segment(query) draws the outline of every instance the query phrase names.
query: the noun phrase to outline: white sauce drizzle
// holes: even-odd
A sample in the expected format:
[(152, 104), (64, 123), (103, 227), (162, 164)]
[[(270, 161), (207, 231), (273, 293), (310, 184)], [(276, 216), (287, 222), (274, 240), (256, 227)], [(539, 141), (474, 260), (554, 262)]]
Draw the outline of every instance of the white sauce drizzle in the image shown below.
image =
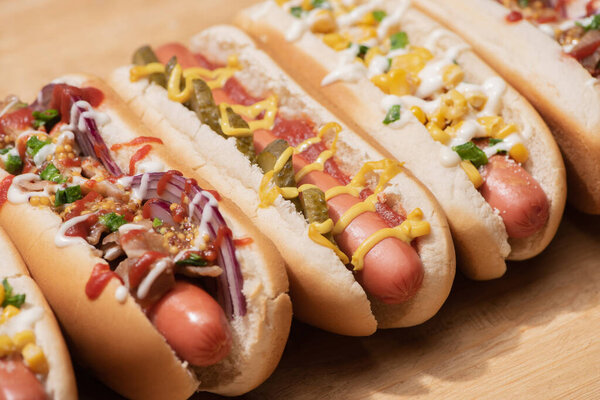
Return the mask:
[[(353, 10), (346, 14), (341, 15), (337, 17), (337, 22), (338, 26), (343, 28), (348, 27), (357, 23), (367, 14), (375, 10), (376, 8), (381, 7), (381, 0), (375, 0), (370, 2), (363, 4), (353, 9)], [(385, 18), (381, 23), (382, 25)]]
[(150, 178), (149, 174), (146, 173), (142, 175), (141, 182), (139, 188), (136, 188), (132, 190), (132, 198), (135, 200), (141, 200), (146, 196), (148, 188), (149, 176)]
[(150, 161), (146, 161), (139, 163), (136, 164), (136, 173), (138, 174), (143, 173), (160, 172), (164, 171), (165, 167), (163, 163), (159, 161), (154, 161), (148, 160)]
[(436, 29), (427, 37), (423, 46), (432, 52), (437, 48), (438, 43), (441, 38), (447, 35), (451, 35), (451, 32), (445, 29), (439, 28), (440, 29)]
[(214, 196), (208, 192), (201, 192), (208, 200), (204, 208), (199, 226), (199, 230), (198, 239), (203, 238), (204, 234), (209, 234), (207, 227), (210, 220), (213, 216), (213, 207), (217, 207), (218, 203)]
[(127, 298), (128, 290), (125, 286), (121, 285), (115, 291), (115, 296), (116, 300), (120, 303), (124, 303), (125, 302)]
[(399, 23), (410, 4), (408, 0), (403, 0), (395, 5), (396, 8), (393, 14), (386, 16), (380, 23), (377, 29), (377, 33), (378, 37), (382, 40), (386, 37), (389, 30), (393, 27), (399, 24)]
[(47, 157), (51, 155), (53, 155), (56, 150), (56, 145), (52, 143), (49, 143), (40, 148), (33, 158), (35, 165), (39, 167), (40, 166), (45, 162)]
[(35, 181), (36, 182), (40, 181), (40, 177), (38, 175), (31, 173), (26, 173), (15, 177), (7, 193), (7, 200), (11, 203), (15, 204), (24, 203), (34, 196), (49, 196), (50, 194), (55, 192), (55, 189), (60, 185), (49, 183), (47, 183), (43, 191), (34, 191), (26, 192), (21, 188), (21, 184), (25, 182)]
[(93, 213), (75, 217), (63, 223), (60, 227), (55, 237), (55, 245), (60, 248), (68, 246), (74, 244), (78, 244), (82, 243), (89, 244), (86, 240), (80, 237), (74, 237), (66, 236), (65, 234), (68, 229), (88, 219), (92, 215), (97, 213)]
[(446, 66), (451, 65), (460, 53), (461, 52), (468, 49), (469, 47), (465, 45), (457, 45), (448, 49), (440, 60), (428, 63), (418, 74), (421, 82), (415, 94), (417, 97), (426, 98), (441, 90), (444, 86), (443, 77), (443, 70)]
[(8, 160), (9, 155), (15, 156), (19, 156), (19, 153), (17, 149), (15, 148), (11, 148), (6, 154), (0, 155), (0, 158), (5, 164)]
[(337, 67), (324, 77), (321, 83), (322, 86), (326, 86), (337, 81), (341, 81), (354, 82), (364, 77), (367, 73), (366, 67), (361, 63), (356, 60), (357, 55), (359, 51), (359, 46), (356, 44), (352, 44), (349, 48), (339, 52), (339, 61)]
[(128, 223), (130, 224), (125, 224), (120, 226), (118, 229), (120, 235), (123, 235), (133, 230), (143, 230), (145, 231), (149, 229), (147, 227), (142, 225), (134, 224)]
[(140, 284), (137, 291), (137, 297), (140, 299), (144, 299), (147, 295), (151, 287), (154, 282), (162, 272), (164, 272), (169, 265), (168, 259), (160, 259), (150, 271), (144, 278)]
[(25, 330), (33, 330), (35, 323), (43, 318), (44, 314), (43, 308), (38, 306), (33, 306), (35, 307), (23, 309), (16, 315), (8, 319), (5, 323), (0, 325), (0, 333), (5, 334), (9, 336), (13, 336), (18, 333)]
[(371, 78), (378, 75), (385, 73), (388, 68), (389, 64), (388, 57), (380, 55), (376, 55), (371, 61), (368, 68), (368, 77)]
[(454, 151), (449, 147), (443, 146), (440, 152), (440, 161), (443, 166), (448, 168), (453, 167), (459, 164), (461, 160), (460, 156)]

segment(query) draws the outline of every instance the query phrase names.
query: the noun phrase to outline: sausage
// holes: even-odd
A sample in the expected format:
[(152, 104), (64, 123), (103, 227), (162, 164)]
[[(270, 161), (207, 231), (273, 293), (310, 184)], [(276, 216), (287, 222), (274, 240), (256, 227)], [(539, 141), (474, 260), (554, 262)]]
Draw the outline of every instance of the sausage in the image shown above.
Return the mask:
[(172, 56), (176, 56), (179, 64), (181, 65), (182, 69), (193, 67), (201, 66), (199, 60), (195, 57), (193, 53), (188, 50), (187, 47), (179, 43), (169, 43), (159, 47), (155, 49), (155, 53), (158, 59), (162, 64), (166, 64)]
[(148, 312), (148, 316), (159, 332), (163, 335), (167, 342), (182, 359), (195, 366), (207, 366), (215, 364), (227, 356), (231, 349), (231, 334), (228, 321), (220, 305), (207, 293), (203, 289), (184, 281), (177, 281), (173, 289), (162, 297)]
[(35, 375), (24, 363), (20, 358), (0, 359), (0, 400), (37, 400), (46, 399), (47, 397), (42, 384)]
[[(364, 259), (364, 268), (356, 274), (356, 279), (368, 293), (387, 304), (398, 304), (408, 300), (414, 296), (422, 284), (424, 272), (420, 257), (412, 246), (396, 238), (386, 238), (374, 246), (366, 255)], [(364, 240), (380, 229), (389, 228), (386, 223), (376, 212), (365, 212), (356, 217), (335, 239), (341, 250), (347, 254), (352, 254)], [(332, 198), (327, 202), (329, 207), (329, 215), (335, 224), (346, 210), (361, 201), (350, 194), (342, 194)], [(311, 171), (302, 178), (298, 185), (309, 183), (318, 186), (321, 190), (325, 191), (332, 187), (341, 185), (338, 180), (321, 171)], [(256, 130), (254, 134), (255, 151), (259, 152), (277, 137), (265, 130)], [(300, 155), (293, 155), (294, 171), (298, 171), (309, 163)]]
[(494, 155), (483, 168), (482, 175), (484, 182), (480, 188), (480, 192), (490, 206), (498, 210), (504, 222), (509, 238), (523, 238), (531, 236), (542, 228), (546, 223), (549, 217), (549, 205), (547, 197), (537, 181), (521, 166), (506, 156)]

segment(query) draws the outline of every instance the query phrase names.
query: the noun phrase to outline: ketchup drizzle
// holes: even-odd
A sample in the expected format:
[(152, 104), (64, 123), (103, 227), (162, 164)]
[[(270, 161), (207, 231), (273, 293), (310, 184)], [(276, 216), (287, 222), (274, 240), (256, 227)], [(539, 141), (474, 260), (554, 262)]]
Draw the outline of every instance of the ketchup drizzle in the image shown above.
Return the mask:
[(110, 149), (113, 151), (116, 151), (124, 147), (135, 146), (142, 144), (149, 143), (154, 143), (163, 144), (162, 140), (158, 138), (146, 136), (140, 136), (128, 142), (124, 143), (119, 143), (112, 145)]
[(135, 173), (135, 165), (140, 161), (146, 157), (152, 149), (152, 145), (146, 144), (135, 152), (131, 158), (130, 160), (129, 167), (129, 175), (134, 175)]
[(86, 284), (85, 291), (88, 298), (92, 300), (98, 298), (111, 279), (116, 278), (122, 283), (124, 283), (120, 276), (113, 272), (107, 264), (98, 263), (94, 267), (92, 271), (91, 275)]
[(14, 175), (7, 175), (0, 183), (0, 208), (6, 203), (7, 199), (7, 194), (10, 187), (14, 178)]

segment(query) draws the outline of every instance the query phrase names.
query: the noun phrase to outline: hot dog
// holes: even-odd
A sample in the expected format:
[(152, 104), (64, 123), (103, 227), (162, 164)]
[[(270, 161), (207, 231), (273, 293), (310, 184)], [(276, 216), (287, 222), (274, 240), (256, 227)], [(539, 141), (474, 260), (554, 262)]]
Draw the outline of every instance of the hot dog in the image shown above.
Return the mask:
[(305, 94), (262, 53), (256, 50), (247, 36), (233, 27), (216, 27), (199, 34), (207, 47), (187, 47), (174, 43), (153, 48), (143, 47), (134, 52), (134, 61), (139, 65), (120, 68), (111, 76), (111, 83), (152, 129), (152, 133), (174, 151), (198, 165), (196, 172), (208, 180), (226, 197), (232, 198), (253, 221), (274, 243), (286, 261), (296, 317), (324, 329), (346, 335), (369, 335), (376, 329), (415, 325), (435, 314), (447, 296), (454, 273), (454, 253), (443, 213), (429, 192), (396, 161), (387, 159), (345, 127)]
[[(582, 211), (593, 214), (600, 214), (600, 142), (597, 133), (600, 128), (600, 90), (598, 86), (600, 33), (598, 27), (600, 3), (595, 0), (544, 1), (519, 2), (512, 0), (461, 1), (416, 0), (415, 6), (462, 36), (476, 52), (535, 106), (548, 124), (565, 157), (569, 189), (568, 201)], [(499, 43), (497, 37), (503, 37)]]
[(3, 257), (0, 261), (0, 341), (0, 399), (77, 399), (77, 391), (69, 354), (55, 318), (39, 289), (29, 275), (27, 269), (18, 253), (4, 232), (0, 228), (0, 253)]
[[(565, 190), (564, 166), (558, 149), (544, 123), (528, 103), (478, 59), (460, 39), (411, 7), (408, 1), (357, 0), (345, 2), (266, 1), (241, 12), (236, 22), (253, 35), (264, 49), (302, 82), (309, 92), (325, 102), (381, 151), (402, 161), (429, 187), (445, 209), (465, 274), (474, 279), (491, 279), (504, 275), (507, 260), (530, 258), (543, 250), (554, 236), (564, 208)], [(492, 168), (497, 152), (516, 162), (513, 167), (493, 175), (496, 184), (486, 184), (486, 170)], [(517, 202), (499, 191), (502, 187), (526, 197)], [(525, 179), (540, 190), (519, 191), (518, 186)]]
[(119, 97), (104, 82), (86, 75), (69, 75), (44, 87), (33, 104), (6, 102), (8, 109), (0, 118), (3, 153), (0, 174), (0, 221), (26, 260), (73, 343), (81, 362), (97, 373), (100, 379), (123, 395), (132, 398), (187, 398), (198, 389), (234, 396), (249, 391), (269, 376), (280, 358), (292, 319), (284, 266), (278, 254), (229, 201), (196, 178), (191, 168), (168, 155), (160, 139), (152, 138)]

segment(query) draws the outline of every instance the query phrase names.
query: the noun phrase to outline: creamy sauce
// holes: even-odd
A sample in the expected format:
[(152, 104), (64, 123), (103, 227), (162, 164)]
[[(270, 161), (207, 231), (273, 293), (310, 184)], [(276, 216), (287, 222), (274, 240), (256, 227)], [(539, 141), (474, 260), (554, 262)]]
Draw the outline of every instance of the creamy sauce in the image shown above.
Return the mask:
[(425, 98), (429, 97), (438, 92), (444, 87), (443, 76), (443, 71), (445, 67), (452, 64), (461, 52), (468, 49), (469, 47), (465, 45), (458, 45), (448, 49), (442, 58), (436, 61), (429, 62), (418, 74), (421, 82), (415, 93), (415, 97)]
[(124, 303), (126, 301), (128, 293), (128, 289), (125, 286), (121, 285), (115, 291), (115, 296), (116, 300), (120, 303)]
[(137, 297), (140, 299), (144, 299), (147, 295), (151, 287), (154, 282), (158, 277), (162, 273), (166, 270), (169, 265), (168, 259), (160, 259), (154, 266), (150, 271), (144, 278), (140, 284), (137, 291)]
[(398, 25), (404, 14), (408, 8), (411, 3), (407, 0), (403, 0), (396, 3), (395, 6), (396, 8), (393, 14), (387, 16), (382, 20), (377, 29), (377, 34), (379, 39), (382, 40), (387, 36), (389, 30), (393, 27)]
[(164, 171), (165, 167), (163, 163), (159, 161), (145, 161), (136, 164), (136, 173), (139, 174), (143, 173), (160, 172)]
[(19, 102), (19, 100), (16, 96), (12, 98), (8, 103), (0, 112), (0, 117), (7, 113), (8, 110), (10, 109)]
[(145, 226), (136, 224), (129, 223), (127, 224), (121, 225), (118, 229), (120, 235), (123, 235), (133, 230), (143, 230), (145, 231), (149, 229)]
[(56, 145), (52, 143), (49, 143), (40, 148), (36, 154), (35, 155), (33, 159), (36, 166), (39, 167), (46, 161), (47, 157), (53, 155), (56, 150)]
[(39, 182), (41, 178), (37, 175), (32, 173), (26, 173), (15, 177), (7, 193), (7, 199), (10, 203), (17, 204), (28, 202), (31, 197), (36, 196), (49, 196), (50, 194), (55, 192), (55, 190), (59, 185), (47, 182), (43, 190), (44, 191), (24, 191), (20, 184), (27, 182)]
[(16, 334), (25, 330), (33, 330), (35, 323), (43, 318), (44, 314), (44, 308), (37, 306), (29, 308), (21, 308), (20, 312), (7, 320), (6, 322), (0, 325), (0, 334), (5, 334), (12, 337)]
[(363, 64), (356, 60), (357, 55), (359, 51), (359, 46), (356, 44), (352, 44), (349, 48), (339, 52), (339, 57), (338, 66), (325, 76), (321, 82), (322, 87), (338, 81), (355, 82), (367, 75), (367, 69)]
[(147, 195), (148, 186), (150, 175), (146, 173), (142, 175), (140, 186), (138, 188), (134, 188), (131, 195), (133, 199), (142, 201), (141, 200)]

